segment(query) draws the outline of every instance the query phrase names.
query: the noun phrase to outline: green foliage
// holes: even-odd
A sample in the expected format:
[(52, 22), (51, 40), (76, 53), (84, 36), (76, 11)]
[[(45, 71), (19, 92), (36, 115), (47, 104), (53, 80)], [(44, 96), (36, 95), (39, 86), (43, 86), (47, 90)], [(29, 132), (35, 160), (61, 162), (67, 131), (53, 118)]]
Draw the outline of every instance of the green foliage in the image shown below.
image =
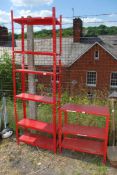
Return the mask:
[(107, 167), (103, 165), (99, 165), (97, 168), (97, 171), (92, 174), (94, 175), (98, 175), (96, 174), (101, 175), (107, 175)]
[(62, 36), (64, 37), (68, 37), (73, 36), (73, 29), (71, 28), (65, 28), (67, 29), (63, 29)]
[(47, 30), (43, 29), (45, 30), (38, 31), (34, 33), (34, 37), (37, 38), (51, 38), (52, 34), (52, 31), (51, 30)]
[[(98, 117), (91, 115), (84, 114), (80, 113), (75, 113), (71, 112), (68, 114), (69, 122), (72, 123), (77, 123), (81, 125), (85, 125), (94, 126), (102, 127), (105, 126), (105, 118), (103, 117)], [(99, 105), (101, 106), (108, 105), (108, 101), (105, 99), (96, 98), (92, 100), (89, 99), (85, 93), (83, 94), (85, 95), (79, 96), (70, 97), (68, 93), (66, 92), (65, 91), (62, 95), (62, 99), (61, 101), (62, 105), (66, 103), (81, 104), (88, 104), (86, 105), (90, 104)]]
[(12, 77), (12, 67), (11, 58), (7, 52), (6, 52), (1, 56), (0, 61), (0, 90), (3, 91), (10, 91), (8, 92), (12, 91), (13, 87), (12, 89), (12, 82), (13, 84)]
[[(83, 27), (83, 30), (85, 34), (85, 36), (89, 36), (89, 37), (93, 36), (104, 35), (116, 35), (117, 33), (117, 28), (116, 26), (112, 26), (110, 27), (103, 25), (99, 25), (101, 26), (93, 27)], [(52, 36), (52, 30), (48, 30), (44, 29), (43, 30), (34, 32), (34, 37), (37, 38), (51, 38)], [(69, 28), (63, 28), (62, 31), (62, 36), (65, 37), (69, 37), (73, 36), (73, 28), (71, 27)], [(21, 39), (21, 34), (15, 34), (15, 39)], [(58, 28), (57, 31), (57, 36), (59, 36), (60, 32)], [(25, 39), (27, 36), (25, 32), (25, 34)], [(9, 37), (11, 34), (12, 33), (9, 33)]]
[(86, 36), (90, 36), (88, 37), (92, 36), (105, 35), (116, 35), (117, 33), (117, 27), (116, 26), (108, 27), (104, 25), (101, 25), (97, 27), (88, 27), (84, 29), (88, 32), (86, 32)]
[(37, 91), (39, 91), (42, 95), (44, 90), (45, 89), (44, 84), (38, 84), (37, 87)]

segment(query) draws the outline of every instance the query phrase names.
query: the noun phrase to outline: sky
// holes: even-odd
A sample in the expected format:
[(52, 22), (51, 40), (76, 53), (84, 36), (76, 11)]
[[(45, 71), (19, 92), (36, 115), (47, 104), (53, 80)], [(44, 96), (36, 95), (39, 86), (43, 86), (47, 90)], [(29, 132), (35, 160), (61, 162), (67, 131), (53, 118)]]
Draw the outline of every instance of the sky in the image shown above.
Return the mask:
[[(2, 0), (0, 4), (0, 24), (5, 25), (9, 25), (10, 23), (10, 10), (12, 9), (15, 17), (28, 16), (36, 16), (36, 17), (40, 16), (42, 17), (47, 16), (51, 16), (51, 10), (53, 6), (56, 7), (57, 16), (58, 18), (60, 14), (63, 16), (63, 21), (64, 27), (69, 27), (71, 24), (73, 15), (75, 16), (79, 16), (83, 19), (84, 25), (85, 26), (97, 25), (104, 24), (109, 26), (116, 25), (117, 27), (117, 0)], [(111, 14), (109, 15), (99, 15), (101, 14)]]

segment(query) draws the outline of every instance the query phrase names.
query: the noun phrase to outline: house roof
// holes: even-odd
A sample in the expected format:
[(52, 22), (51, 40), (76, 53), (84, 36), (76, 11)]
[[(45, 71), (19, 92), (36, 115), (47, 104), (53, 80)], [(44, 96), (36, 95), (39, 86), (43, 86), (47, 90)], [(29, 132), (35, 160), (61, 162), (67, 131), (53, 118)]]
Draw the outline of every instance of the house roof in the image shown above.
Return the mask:
[(103, 41), (103, 47), (113, 55), (116, 60), (117, 58), (117, 35), (102, 35), (100, 36), (99, 36), (102, 41)]
[[(63, 38), (62, 41), (62, 57), (61, 55), (62, 64), (65, 66), (69, 66), (71, 65), (85, 53), (92, 47), (96, 44), (98, 44), (104, 48), (109, 54), (111, 54), (114, 59), (117, 59), (117, 36), (113, 36), (105, 35), (106, 36), (101, 35), (103, 36), (93, 37), (87, 37), (81, 38), (81, 42), (77, 43), (75, 43), (74, 44), (72, 36), (71, 38)], [(50, 38), (48, 39), (35, 39), (34, 50), (37, 51), (52, 51), (52, 39)], [(35, 58), (35, 65), (43, 65), (45, 66), (54, 64), (51, 56), (43, 56), (37, 55), (33, 58)], [(22, 41), (18, 40), (16, 42), (16, 50), (21, 50), (21, 42)], [(21, 62), (21, 54), (17, 54), (16, 57), (16, 61), (19, 65)], [(58, 47), (59, 49), (59, 40), (57, 37), (57, 51), (59, 52)], [(25, 64), (27, 64), (27, 56), (25, 56)], [(25, 50), (27, 47), (27, 41), (25, 41)]]

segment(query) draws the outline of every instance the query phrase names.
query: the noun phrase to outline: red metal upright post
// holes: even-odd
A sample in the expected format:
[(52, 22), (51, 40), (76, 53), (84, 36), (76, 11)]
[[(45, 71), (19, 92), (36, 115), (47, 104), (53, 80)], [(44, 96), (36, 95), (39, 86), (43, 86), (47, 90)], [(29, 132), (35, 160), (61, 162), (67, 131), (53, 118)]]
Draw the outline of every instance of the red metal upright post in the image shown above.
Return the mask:
[(103, 163), (105, 164), (106, 163), (107, 151), (108, 137), (109, 123), (109, 116), (106, 116), (106, 120), (105, 129), (105, 136), (104, 149), (104, 154)]
[[(24, 25), (23, 23), (21, 27), (22, 39), (22, 65), (21, 65), (23, 70), (24, 68), (25, 70), (25, 64), (24, 51), (25, 51), (24, 46), (25, 48), (24, 43), (25, 45), (24, 40)], [(22, 93), (25, 93), (25, 74), (23, 71), (21, 75), (22, 77), (21, 76), (22, 79)], [(26, 118), (26, 103), (27, 102), (23, 101), (23, 108), (24, 118)], [(22, 18), (23, 18), (23, 17), (22, 16)]]
[(59, 53), (61, 57), (62, 51), (62, 15), (60, 15), (60, 44), (59, 49), (60, 47), (60, 53)]
[[(62, 53), (62, 16), (60, 16), (60, 26), (59, 24), (60, 29), (59, 27), (60, 32), (60, 36), (59, 41), (60, 39), (59, 44), (60, 44), (59, 47), (60, 51), (59, 49), (59, 61), (58, 59), (59, 63), (58, 61), (59, 72), (59, 76), (58, 74), (59, 78), (58, 89), (58, 110), (60, 108), (61, 102), (61, 82), (62, 76), (62, 72), (61, 65), (62, 67), (61, 62), (61, 58), (60, 57)], [(59, 110), (58, 113), (59, 115)]]
[(52, 28), (53, 27), (52, 31), (53, 35), (53, 55), (54, 53), (53, 58), (53, 84), (52, 82), (53, 90), (53, 104), (54, 102), (53, 107), (53, 137), (54, 151), (56, 154), (56, 24), (55, 17), (56, 19), (55, 13), (55, 9), (53, 6), (52, 11), (53, 24)]
[(14, 51), (15, 43), (14, 32), (14, 28), (13, 15), (13, 11), (11, 11), (11, 15), (12, 27), (12, 72), (13, 82), (13, 86), (14, 92), (13, 90), (14, 104), (14, 110), (16, 125), (16, 134), (17, 142), (19, 145), (19, 141), (18, 136), (19, 138), (18, 129), (18, 124), (17, 126), (18, 121), (18, 117), (16, 107), (17, 109), (16, 102), (16, 74), (15, 69), (16, 71), (15, 64), (15, 58)]

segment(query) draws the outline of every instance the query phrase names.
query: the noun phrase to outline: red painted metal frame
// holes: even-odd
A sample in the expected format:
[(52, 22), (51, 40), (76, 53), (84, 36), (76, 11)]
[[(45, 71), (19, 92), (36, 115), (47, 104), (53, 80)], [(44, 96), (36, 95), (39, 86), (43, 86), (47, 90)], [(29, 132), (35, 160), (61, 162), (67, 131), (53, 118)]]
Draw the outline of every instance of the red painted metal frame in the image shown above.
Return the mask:
[(71, 104), (65, 104), (65, 105), (61, 107), (61, 111), (66, 112), (77, 112), (95, 115), (100, 116), (104, 116), (108, 117), (110, 116), (108, 107), (107, 106), (103, 106), (89, 105), (85, 105)]
[(92, 126), (83, 126), (75, 124), (64, 124), (62, 128), (62, 133), (64, 134), (68, 134), (66, 135), (70, 134), (78, 136), (86, 137), (91, 138), (97, 138), (103, 140), (105, 140), (106, 133), (105, 132), (105, 128), (101, 128)]
[(62, 147), (66, 149), (70, 149), (76, 151), (88, 153), (92, 154), (101, 155), (102, 157), (104, 150), (104, 142), (102, 142), (98, 140), (93, 140), (85, 139), (81, 137), (79, 138), (80, 137), (76, 138), (72, 138), (66, 137), (65, 138), (64, 140), (63, 138)]
[[(41, 17), (35, 18), (37, 17), (31, 18), (32, 19), (21, 17), (23, 18), (13, 18), (13, 11), (11, 11), (12, 29), (12, 52), (13, 76), (14, 96), (14, 109), (16, 124), (16, 132), (17, 142), (22, 141), (35, 146), (35, 145), (39, 146), (40, 143), (43, 148), (52, 149), (56, 154), (57, 144), (57, 134), (56, 127), (57, 129), (56, 122), (56, 116), (57, 110), (56, 112), (57, 104), (60, 108), (61, 98), (61, 61), (60, 57), (62, 52), (62, 16), (60, 16), (60, 21), (56, 20), (55, 9), (53, 6), (52, 11), (52, 17), (48, 17), (40, 18)], [(26, 116), (26, 100), (28, 100), (45, 103), (50, 104), (51, 104), (53, 109), (52, 124), (48, 126), (52, 126), (51, 131), (52, 129), (51, 134), (53, 134), (53, 139), (51, 139), (51, 143), (48, 143), (48, 139), (46, 142), (42, 137), (36, 135), (34, 139), (32, 135), (27, 136), (26, 133), (23, 135), (19, 137), (18, 128), (19, 126), (24, 128), (25, 129), (34, 127), (33, 128), (33, 129), (38, 130), (41, 126), (44, 126), (44, 123), (34, 121), (32, 127), (31, 122), (28, 122), (29, 126), (28, 126), (26, 121), (28, 120)], [(52, 25), (53, 45), (53, 51), (51, 52), (47, 52), (29, 51), (25, 50), (24, 45), (24, 26), (26, 25)], [(26, 73), (36, 74), (41, 75), (47, 76), (51, 76), (53, 77), (53, 81), (52, 86), (53, 96), (51, 97), (41, 96), (29, 94), (25, 93), (25, 79)], [(29, 70), (25, 69), (25, 54), (39, 55), (43, 55), (52, 56), (53, 62), (53, 72), (49, 72), (39, 71)], [(16, 23), (21, 24), (22, 44), (21, 50), (19, 52), (18, 50), (14, 50), (14, 23)], [(18, 119), (16, 104), (16, 100), (20, 98), (23, 102), (23, 110), (24, 114), (23, 119), (24, 120), (18, 121)], [(16, 74), (17, 72), (21, 73), (22, 86), (22, 93), (16, 95)], [(60, 48), (59, 53), (57, 53), (56, 46), (56, 25), (59, 25), (60, 31), (60, 45), (59, 43)], [(21, 68), (23, 69), (16, 69), (15, 64), (15, 53), (17, 57), (18, 52), (22, 55), (22, 59)], [(59, 68), (59, 74), (60, 80), (59, 78), (58, 90), (57, 87), (56, 83), (57, 65)], [(59, 56), (59, 61), (58, 66), (57, 63), (57, 56)], [(35, 122), (37, 127), (38, 125), (38, 129), (34, 126)], [(31, 142), (30, 140), (36, 140), (35, 142)], [(57, 96), (57, 89), (58, 91), (58, 99)], [(49, 131), (45, 131), (49, 133), (51, 132)], [(51, 144), (48, 147), (47, 144)], [(39, 142), (39, 138), (41, 139)]]
[[(62, 65), (60, 57), (62, 53), (62, 16), (60, 16), (60, 45), (59, 49), (60, 47), (59, 56), (59, 78), (58, 91), (58, 99), (59, 103), (58, 104), (58, 108), (60, 108), (61, 102), (61, 87), (62, 73)], [(58, 113), (59, 115), (59, 112)]]
[[(62, 148), (70, 149), (93, 154), (102, 155), (103, 157), (103, 163), (106, 163), (107, 146), (108, 140), (108, 139), (109, 119), (110, 115), (108, 107), (104, 106), (84, 105), (68, 104), (64, 104), (59, 110), (59, 148), (61, 153)], [(87, 114), (96, 115), (96, 117), (105, 117), (105, 127), (103, 128), (92, 127), (86, 126), (81, 126), (74, 124), (68, 124), (68, 112), (73, 112)], [(72, 135), (81, 137), (81, 139), (77, 138), (68, 138), (69, 134)], [(64, 113), (64, 123), (62, 123), (62, 113)], [(90, 149), (93, 149), (94, 148), (90, 146), (92, 145), (90, 144), (95, 144), (94, 147), (95, 145), (94, 151)], [(87, 140), (88, 138), (93, 139), (95, 138), (97, 140)], [(98, 145), (98, 146), (96, 145), (97, 143)], [(79, 144), (76, 143), (78, 142)], [(84, 150), (83, 148), (84, 145)]]
[(55, 12), (55, 8), (53, 8), (52, 11), (53, 21), (52, 19), (53, 27), (52, 25), (53, 40), (53, 54), (54, 52), (53, 61), (53, 84), (52, 82), (53, 90), (53, 103), (54, 101), (53, 110), (53, 126), (54, 124), (53, 131), (53, 139), (54, 151), (56, 154), (56, 149), (57, 145), (55, 144), (57, 144), (56, 137), (57, 137), (56, 130), (56, 82), (55, 84), (56, 80), (56, 66), (57, 68), (56, 61), (57, 61), (56, 58), (56, 24), (55, 17), (56, 19)]
[[(51, 56), (56, 55), (54, 54), (56, 53), (50, 52), (40, 52), (34, 51), (36, 52), (30, 51), (28, 51), (24, 50), (26, 51), (21, 52), (23, 51), (14, 51), (14, 53), (23, 54), (29, 54), (33, 55), (31, 54), (36, 55), (44, 55)], [(57, 55), (57, 52), (56, 54)]]
[(33, 146), (39, 146), (40, 148), (47, 149), (53, 151), (54, 147), (53, 143), (53, 139), (51, 138), (47, 138), (49, 137), (33, 134), (29, 133), (31, 134), (24, 133), (26, 134), (23, 134), (23, 135), (19, 137), (19, 141), (22, 142), (27, 143), (25, 144), (29, 144)]
[[(22, 82), (21, 86), (22, 90), (22, 93), (25, 93), (25, 75), (23, 71), (21, 74), (21, 77), (22, 81), (20, 82)], [(22, 46), (22, 53), (24, 52), (24, 24), (22, 24), (21, 28), (22, 40), (22, 44), (21, 42)], [(24, 118), (26, 118), (26, 103), (27, 102), (23, 101), (23, 110)], [(21, 64), (22, 69), (26, 68), (25, 67), (25, 61), (24, 54), (22, 54), (22, 63)]]
[(12, 68), (13, 72), (12, 74), (13, 78), (13, 86), (14, 92), (13, 90), (14, 100), (14, 110), (16, 125), (16, 134), (17, 142), (19, 145), (19, 140), (18, 137), (19, 139), (18, 127), (17, 122), (18, 124), (18, 116), (16, 108), (17, 108), (16, 103), (16, 77), (14, 69), (15, 70), (16, 69), (15, 66), (15, 60), (14, 49), (15, 45), (14, 30), (13, 15), (13, 11), (11, 11), (11, 15), (12, 27), (12, 67), (13, 69)]
[(49, 76), (51, 75), (52, 77), (53, 73), (54, 72), (50, 72), (40, 71), (35, 71), (27, 69), (16, 69), (15, 73), (16, 72), (23, 72), (28, 74), (28, 73), (32, 74), (36, 74), (40, 75)]
[[(22, 24), (27, 25), (52, 25), (53, 23), (53, 18), (54, 16), (50, 17), (42, 17), (44, 18), (40, 17), (34, 17), (30, 20), (29, 18), (23, 18), (25, 17), (19, 18), (17, 18), (13, 19), (14, 22), (22, 25)], [(60, 23), (56, 18), (55, 21), (55, 25), (60, 25)], [(53, 6), (52, 13), (54, 12), (54, 8)]]
[(33, 94), (22, 93), (17, 95), (16, 94), (16, 99), (20, 99), (24, 101), (28, 100), (37, 102), (41, 102), (47, 104), (54, 104), (53, 98), (51, 97), (45, 96), (41, 96)]
[(18, 122), (18, 125), (24, 128), (27, 128), (28, 130), (28, 128), (40, 131), (49, 133), (50, 134), (54, 133), (53, 132), (53, 124), (51, 123), (44, 122), (37, 120), (39, 121), (35, 120), (26, 118), (24, 118)]

